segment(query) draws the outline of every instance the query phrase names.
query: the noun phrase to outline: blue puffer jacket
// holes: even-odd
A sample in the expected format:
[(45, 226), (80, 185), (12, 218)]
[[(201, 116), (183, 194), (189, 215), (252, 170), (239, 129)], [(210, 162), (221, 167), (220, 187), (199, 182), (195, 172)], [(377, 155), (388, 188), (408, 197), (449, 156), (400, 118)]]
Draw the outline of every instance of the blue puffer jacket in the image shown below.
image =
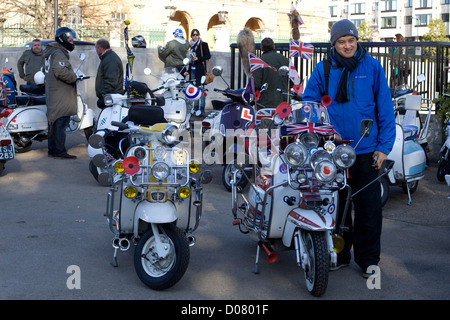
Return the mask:
[[(374, 124), (370, 136), (363, 139), (356, 151), (357, 154), (371, 153), (377, 150), (389, 155), (395, 140), (395, 121), (394, 110), (390, 91), (383, 68), (377, 60), (367, 54), (359, 63), (356, 70), (350, 74), (349, 84), (350, 102), (340, 103), (334, 101), (342, 69), (337, 67), (334, 60), (330, 69), (328, 95), (334, 100), (328, 108), (332, 124), (343, 139), (350, 140), (353, 148), (361, 137), (360, 130), (360, 124), (362, 119), (374, 119)], [(322, 60), (316, 66), (308, 81), (303, 97), (303, 101), (312, 101), (319, 102), (325, 89), (324, 64)], [(376, 115), (378, 109), (378, 122)]]

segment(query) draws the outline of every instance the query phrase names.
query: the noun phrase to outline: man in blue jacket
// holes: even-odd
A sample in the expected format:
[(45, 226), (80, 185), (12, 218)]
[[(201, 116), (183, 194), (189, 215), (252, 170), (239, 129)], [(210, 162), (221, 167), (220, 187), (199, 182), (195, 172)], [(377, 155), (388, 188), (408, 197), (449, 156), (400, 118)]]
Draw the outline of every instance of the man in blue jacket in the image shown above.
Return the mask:
[[(345, 19), (335, 23), (332, 27), (330, 33), (330, 41), (333, 47), (328, 61), (331, 65), (329, 69), (328, 88), (326, 88), (324, 61), (318, 63), (307, 84), (303, 97), (304, 101), (320, 101), (322, 96), (327, 93), (332, 98), (332, 102), (328, 109), (332, 124), (342, 139), (349, 140), (354, 148), (361, 136), (360, 125), (362, 119), (373, 119), (373, 128), (369, 137), (364, 138), (356, 150), (357, 156), (355, 165), (350, 168), (350, 176), (349, 183), (354, 193), (378, 176), (378, 170), (392, 149), (395, 139), (395, 122), (393, 104), (385, 73), (380, 63), (369, 55), (366, 51), (358, 42), (358, 32), (353, 23)], [(350, 250), (353, 244), (353, 249), (355, 261), (363, 271), (363, 276), (368, 277), (367, 268), (378, 264), (380, 257), (380, 241), (382, 224), (381, 192), (379, 183), (374, 183), (352, 199), (355, 212), (353, 227), (350, 205), (345, 225), (349, 228), (349, 232), (344, 233), (345, 248), (338, 256), (338, 264), (335, 269), (348, 265), (351, 258)]]

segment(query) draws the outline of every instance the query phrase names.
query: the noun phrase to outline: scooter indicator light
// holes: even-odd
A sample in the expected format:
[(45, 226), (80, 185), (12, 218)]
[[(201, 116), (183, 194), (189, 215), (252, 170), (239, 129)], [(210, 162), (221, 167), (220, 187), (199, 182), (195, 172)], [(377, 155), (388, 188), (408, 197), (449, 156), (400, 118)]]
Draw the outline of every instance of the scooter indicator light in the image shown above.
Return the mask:
[(114, 165), (114, 169), (116, 173), (123, 174), (125, 171), (123, 166), (123, 162), (121, 161), (117, 161)]
[(129, 186), (124, 189), (124, 193), (125, 197), (126, 197), (130, 199), (134, 198), (135, 196), (136, 198), (137, 193), (137, 189), (135, 187)]
[(195, 160), (191, 160), (191, 162), (189, 164), (189, 169), (191, 173), (197, 173), (200, 169), (200, 164)]
[(191, 192), (189, 188), (187, 187), (182, 187), (178, 190), (178, 195), (179, 193), (180, 197), (184, 199), (189, 197)]

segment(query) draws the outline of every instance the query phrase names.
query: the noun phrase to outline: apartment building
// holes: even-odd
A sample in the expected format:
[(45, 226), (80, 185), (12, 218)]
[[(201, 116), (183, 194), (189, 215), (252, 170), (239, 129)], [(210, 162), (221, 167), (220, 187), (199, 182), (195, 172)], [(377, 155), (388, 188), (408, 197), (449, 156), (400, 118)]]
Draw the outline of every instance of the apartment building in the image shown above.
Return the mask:
[(449, 31), (450, 0), (328, 0), (328, 4), (330, 12), (329, 28), (336, 21), (343, 19), (348, 19), (355, 23), (357, 27), (364, 21), (369, 21), (371, 29), (380, 31), (380, 39), (383, 41), (391, 41), (395, 34), (400, 33), (404, 35), (408, 41), (417, 41), (428, 31), (427, 27), (431, 19), (442, 19), (446, 27), (447, 35)]

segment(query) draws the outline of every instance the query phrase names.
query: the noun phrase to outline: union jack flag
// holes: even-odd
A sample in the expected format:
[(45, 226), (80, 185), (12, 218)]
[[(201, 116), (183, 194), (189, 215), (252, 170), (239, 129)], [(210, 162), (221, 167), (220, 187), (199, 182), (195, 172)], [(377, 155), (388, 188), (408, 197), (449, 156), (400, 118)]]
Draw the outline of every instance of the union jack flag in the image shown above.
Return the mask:
[(310, 60), (312, 59), (312, 55), (314, 51), (314, 47), (312, 44), (295, 41), (291, 39), (290, 42), (289, 54), (289, 58), (296, 57), (301, 57), (301, 58)]
[(267, 67), (271, 68), (275, 71), (277, 71), (276, 68), (272, 67), (252, 53), (248, 53), (250, 66), (250, 72), (252, 73), (256, 70)]
[(332, 125), (325, 125), (317, 123), (310, 122), (308, 123), (304, 123), (292, 124), (285, 126), (284, 125), (281, 129), (281, 134), (284, 135), (304, 133), (308, 132), (311, 133), (316, 133), (324, 135), (330, 135), (335, 133), (335, 130), (334, 130)]
[(256, 114), (256, 119), (255, 121), (256, 125), (259, 125), (262, 119), (265, 118), (272, 118), (276, 112), (276, 109), (274, 108), (264, 108), (259, 110), (258, 110)]
[(293, 3), (290, 10), (290, 14), (292, 15), (296, 15), (297, 17), (299, 27), (300, 26), (304, 24), (304, 23), (297, 10), (293, 5)]

